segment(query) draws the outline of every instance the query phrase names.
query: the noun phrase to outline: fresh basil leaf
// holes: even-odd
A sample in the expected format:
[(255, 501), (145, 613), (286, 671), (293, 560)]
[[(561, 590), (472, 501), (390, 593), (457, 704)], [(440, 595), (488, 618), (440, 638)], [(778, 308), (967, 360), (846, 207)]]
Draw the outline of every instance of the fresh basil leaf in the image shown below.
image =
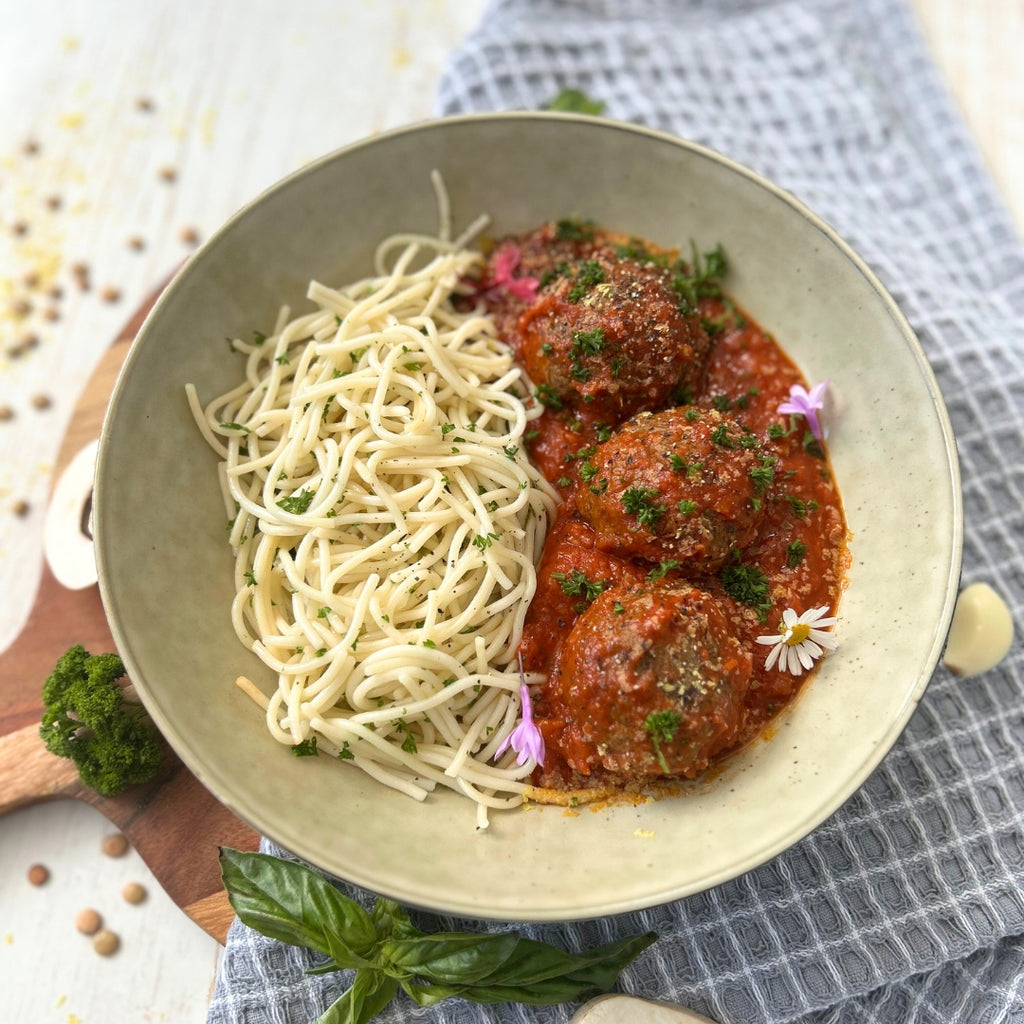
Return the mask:
[(382, 943), (380, 949), (382, 957), (410, 975), (416, 975), (434, 983), (472, 984), (494, 973), (512, 953), (520, 939), (516, 932), (507, 932), (502, 934), (437, 933), (410, 939), (393, 940)]
[(364, 968), (357, 970), (353, 985), (318, 1018), (315, 1024), (366, 1024), (389, 1003), (398, 990), (398, 982), (381, 971), (373, 968)]
[(220, 854), (222, 879), (232, 907), (243, 922), (261, 933), (293, 945), (305, 946), (330, 957), (343, 967), (362, 967), (368, 963), (363, 957), (376, 943), (376, 930), (370, 916), (358, 904), (344, 896), (319, 874), (297, 863), (267, 855), (222, 848)]
[(480, 980), (483, 985), (518, 986), (529, 987), (557, 977), (569, 978), (608, 989), (613, 985), (618, 975), (632, 960), (658, 938), (653, 932), (637, 936), (633, 936), (578, 954), (569, 953), (543, 942), (521, 938), (512, 955), (492, 974)]
[(327, 963), (318, 966), (306, 969), (304, 973), (308, 975), (322, 975), (336, 972), (346, 968), (330, 959)]
[(378, 938), (382, 940), (389, 938), (414, 938), (424, 934), (412, 925), (411, 919), (405, 909), (395, 902), (380, 896), (376, 901), (370, 913)]
[(581, 954), (567, 953), (547, 944), (521, 938), (512, 953), (493, 973), (471, 984), (423, 985), (413, 982), (402, 983), (402, 987), (419, 1005), (431, 1005), (451, 996), (481, 1003), (518, 1002), (536, 1005), (551, 1005), (568, 1001), (582, 1001), (611, 990), (622, 970), (658, 937), (652, 932), (618, 941)]

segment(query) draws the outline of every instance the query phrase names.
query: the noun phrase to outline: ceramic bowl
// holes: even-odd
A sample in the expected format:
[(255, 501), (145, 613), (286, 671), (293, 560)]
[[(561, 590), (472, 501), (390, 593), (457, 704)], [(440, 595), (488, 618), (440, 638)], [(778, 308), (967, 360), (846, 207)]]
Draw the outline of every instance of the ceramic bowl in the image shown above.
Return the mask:
[[(95, 494), (96, 546), (103, 599), (119, 650), (148, 710), (181, 759), (216, 797), (269, 838), (331, 874), (408, 904), (465, 915), (506, 920), (566, 920), (610, 914), (660, 904), (733, 878), (780, 853), (824, 820), (857, 790), (897, 739), (925, 689), (942, 649), (953, 609), (960, 564), (961, 506), (954, 440), (935, 380), (909, 326), (871, 271), (829, 227), (786, 192), (714, 152), (656, 131), (587, 117), (533, 112), (444, 119), (382, 134), (321, 159), (278, 184), (244, 209), (195, 254), (162, 295), (134, 343), (110, 404), (99, 452)], [(809, 380), (831, 379), (834, 398), (829, 444), (852, 535), (852, 562), (836, 631), (841, 645), (766, 739), (755, 743), (683, 797), (571, 814), (551, 806), (493, 815), (489, 831), (476, 833), (474, 807), (448, 791), (417, 803), (326, 757), (295, 758), (268, 736), (260, 713), (232, 682), (240, 673), (271, 686), (268, 671), (236, 639), (228, 617), (234, 584), (214, 459), (190, 417), (183, 385), (195, 381), (204, 401), (238, 382), (241, 362), (223, 341), (272, 323), (282, 302), (303, 310), (308, 280), (342, 283), (370, 274), (373, 246), (390, 232), (437, 230), (433, 168), (445, 177), (457, 227), (487, 211), (494, 235), (573, 215), (668, 246), (722, 243), (731, 260), (727, 290), (784, 345)]]

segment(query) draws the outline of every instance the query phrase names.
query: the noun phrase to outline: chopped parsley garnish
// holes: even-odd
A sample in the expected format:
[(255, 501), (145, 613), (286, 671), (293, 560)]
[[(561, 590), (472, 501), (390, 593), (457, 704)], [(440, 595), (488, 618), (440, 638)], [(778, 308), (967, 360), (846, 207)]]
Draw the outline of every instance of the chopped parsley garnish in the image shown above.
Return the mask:
[(702, 260), (695, 243), (691, 243), (692, 247), (692, 260), (690, 266), (678, 260), (670, 284), (680, 299), (680, 312), (687, 316), (696, 314), (699, 300), (706, 297), (717, 297), (721, 295), (719, 280), (727, 273), (727, 261), (720, 244), (713, 250), (705, 254)]
[(758, 567), (737, 561), (726, 565), (722, 570), (720, 577), (724, 590), (734, 599), (753, 608), (761, 622), (765, 622), (771, 606), (771, 599), (769, 594), (770, 586), (768, 578)]
[(650, 713), (644, 721), (644, 728), (651, 736), (653, 746), (659, 764), (665, 774), (669, 774), (670, 770), (661, 749), (661, 743), (668, 743), (672, 741), (680, 723), (680, 716), (677, 712), (670, 710)]
[(477, 535), (472, 542), (479, 550), (484, 551), (492, 545), (493, 541), (499, 539), (497, 534), (491, 533), (484, 535)]
[(668, 457), (669, 465), (673, 472), (686, 472), (688, 467), (686, 462), (682, 457), (675, 453), (669, 453)]
[(321, 619), (327, 619), (329, 615), (331, 610), (329, 606), (321, 606), (318, 610), (317, 617)]
[(629, 243), (621, 245), (615, 245), (614, 250), (617, 256), (623, 259), (629, 259), (642, 264), (652, 263), (662, 265), (667, 264), (667, 257), (663, 254), (656, 253), (647, 248), (640, 239), (631, 239)]
[(664, 578), (669, 571), (680, 568), (680, 564), (678, 560), (672, 559), (660, 563), (658, 568), (649, 571), (646, 578), (651, 582)]
[(588, 332), (577, 331), (573, 333), (572, 338), (571, 352), (575, 357), (581, 354), (590, 355), (599, 354), (605, 347), (605, 337), (603, 328), (598, 328)]
[(254, 571), (251, 569), (244, 571), (243, 575), (246, 581), (247, 585), (252, 586), (256, 586), (257, 584), (255, 577)]
[(613, 612), (616, 614), (624, 614), (625, 610), (625, 606), (619, 601), (615, 601), (613, 604)]
[(596, 439), (600, 444), (610, 439), (613, 432), (613, 427), (600, 423), (595, 426), (595, 433)]
[(560, 239), (568, 241), (589, 241), (594, 239), (594, 227), (592, 221), (584, 221), (574, 218), (568, 218), (557, 221), (555, 229), (556, 236)]
[(725, 424), (720, 424), (711, 432), (711, 441), (719, 446), (732, 449), (736, 448), (736, 442), (729, 438), (727, 428)]
[(808, 546), (803, 542), (799, 540), (793, 540), (787, 547), (787, 567), (791, 569), (797, 568), (802, 562)]
[(313, 734), (306, 739), (297, 744), (291, 745), (291, 750), (294, 756), (299, 757), (318, 756), (317, 743), (317, 737)]
[(562, 402), (557, 393), (548, 384), (539, 384), (535, 391), (535, 396), (541, 404), (551, 409), (558, 410), (563, 407)]
[(228, 421), (230, 422), (220, 422), (219, 426), (224, 429), (228, 429), (248, 433), (249, 429), (244, 425)]
[(591, 287), (604, 282), (605, 278), (604, 271), (600, 263), (595, 260), (584, 260), (579, 262), (576, 279), (567, 296), (569, 302), (574, 304), (579, 302)]
[(342, 760), (354, 760), (354, 755), (351, 751), (348, 740), (344, 741), (337, 757)]
[(582, 597), (586, 603), (590, 603), (607, 588), (610, 581), (606, 580), (591, 581), (582, 570), (574, 569), (568, 574), (562, 572), (552, 573), (551, 578), (559, 583), (561, 590), (568, 596)]
[(655, 488), (631, 487), (624, 492), (620, 499), (627, 513), (636, 516), (638, 523), (644, 526), (651, 526), (663, 516), (667, 506), (655, 504), (653, 499), (657, 498), (661, 492)]
[(285, 511), (294, 514), (302, 514), (308, 511), (315, 493), (312, 489), (303, 489), (300, 493), (281, 500), (277, 502), (278, 506)]
[(789, 503), (795, 516), (800, 519), (806, 518), (807, 514), (814, 511), (819, 507), (818, 502), (814, 500), (806, 501), (793, 495), (785, 494), (782, 499)]
[(749, 476), (754, 485), (755, 494), (762, 495), (774, 479), (774, 468), (777, 461), (774, 456), (760, 455), (761, 465), (749, 470)]
[(819, 459), (824, 459), (824, 452), (818, 439), (809, 431), (805, 431), (802, 441), (802, 445), (805, 451), (812, 456)]
[(677, 504), (678, 511), (683, 515), (689, 515), (696, 511), (698, 507), (697, 503), (688, 499), (682, 499)]
[(275, 357), (275, 362), (280, 365), (286, 365), (290, 363), (290, 359), (289, 354), (286, 352), (282, 354)]

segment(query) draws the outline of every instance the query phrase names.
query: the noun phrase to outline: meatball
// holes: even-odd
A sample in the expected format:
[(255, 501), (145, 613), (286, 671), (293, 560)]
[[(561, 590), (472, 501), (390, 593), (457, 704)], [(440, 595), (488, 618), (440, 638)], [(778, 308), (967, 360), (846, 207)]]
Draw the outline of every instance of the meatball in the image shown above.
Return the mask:
[(696, 389), (703, 378), (710, 341), (697, 316), (684, 315), (668, 269), (659, 264), (618, 257), (611, 248), (596, 248), (587, 258), (559, 264), (558, 275), (541, 290), (536, 301), (519, 317), (520, 359), (546, 405), (585, 412), (588, 417), (614, 426), (640, 410), (661, 407), (676, 400), (689, 389)]
[(755, 452), (756, 439), (720, 413), (689, 406), (638, 415), (593, 450), (586, 469), (590, 487), (579, 487), (575, 501), (582, 516), (595, 529), (597, 548), (657, 562), (675, 560), (683, 571), (697, 574), (717, 572), (735, 549), (740, 551), (753, 540), (759, 519), (760, 496), (771, 479), (773, 460)]
[(601, 770), (633, 779), (662, 775), (693, 777), (705, 769), (713, 757), (733, 747), (739, 739), (745, 716), (744, 699), (751, 680), (751, 655), (731, 633), (725, 609), (714, 597), (688, 584), (657, 584), (638, 588), (614, 587), (600, 594), (582, 614), (569, 635), (555, 682), (559, 701), (570, 711), (561, 744), (569, 766), (586, 775)]

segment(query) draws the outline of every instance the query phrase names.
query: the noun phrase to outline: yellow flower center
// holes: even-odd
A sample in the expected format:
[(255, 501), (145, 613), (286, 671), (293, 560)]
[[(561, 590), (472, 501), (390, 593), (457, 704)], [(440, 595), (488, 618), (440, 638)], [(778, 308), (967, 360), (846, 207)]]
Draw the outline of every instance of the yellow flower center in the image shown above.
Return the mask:
[(793, 626), (784, 642), (788, 646), (797, 646), (808, 638), (811, 630), (811, 625), (804, 623), (798, 623)]

